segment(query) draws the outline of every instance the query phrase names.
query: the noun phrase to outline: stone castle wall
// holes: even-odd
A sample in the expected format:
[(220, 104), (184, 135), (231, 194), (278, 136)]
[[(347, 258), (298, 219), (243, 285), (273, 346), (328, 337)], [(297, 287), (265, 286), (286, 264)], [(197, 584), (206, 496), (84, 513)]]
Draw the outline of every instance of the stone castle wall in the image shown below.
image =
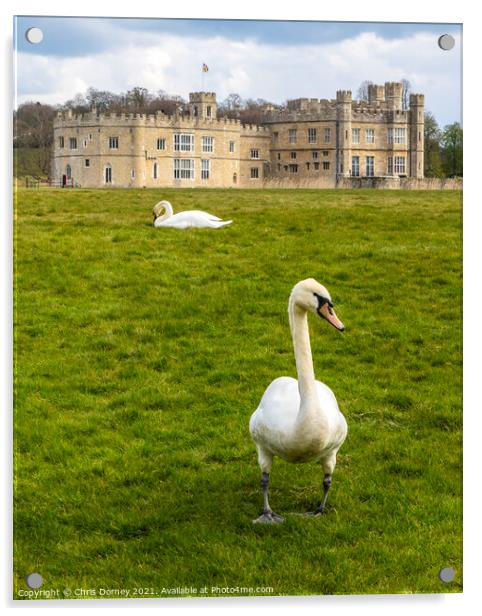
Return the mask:
[[(340, 185), (340, 179), (359, 174), (360, 180), (367, 176), (384, 177), (388, 175), (423, 178), (423, 95), (410, 95), (410, 110), (402, 109), (401, 84), (387, 82), (384, 86), (370, 86), (368, 101), (353, 101), (351, 91), (339, 90), (335, 100), (319, 99), (297, 99), (289, 102), (283, 111), (267, 109), (262, 126), (243, 125), (238, 120), (218, 119), (215, 92), (190, 93), (189, 115), (105, 114), (90, 113), (76, 116), (69, 113), (60, 113), (54, 123), (53, 176), (62, 182), (68, 175), (79, 185), (87, 187), (160, 187), (168, 186), (191, 187), (252, 187), (266, 185), (323, 187)], [(181, 150), (175, 148), (174, 136), (180, 133), (193, 136), (193, 149)], [(176, 166), (190, 165), (189, 176), (176, 177)], [(393, 131), (403, 131), (403, 142), (388, 141)], [(204, 148), (207, 140), (213, 147)]]

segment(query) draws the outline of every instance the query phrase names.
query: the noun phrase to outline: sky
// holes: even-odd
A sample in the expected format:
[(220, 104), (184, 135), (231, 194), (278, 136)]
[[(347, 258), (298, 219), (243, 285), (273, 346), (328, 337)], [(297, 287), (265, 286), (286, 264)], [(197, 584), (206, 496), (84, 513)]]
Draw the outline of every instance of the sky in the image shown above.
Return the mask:
[[(60, 104), (91, 87), (119, 93), (140, 85), (155, 93), (160, 90), (187, 98), (190, 91), (204, 90), (217, 92), (218, 102), (235, 92), (243, 98), (264, 99), (277, 104), (298, 97), (335, 98), (337, 89), (351, 90), (355, 96), (361, 82), (367, 80), (381, 84), (387, 81), (409, 80), (412, 92), (425, 94), (426, 108), (434, 114), (440, 126), (461, 120), (461, 80), (462, 26), (458, 24), (292, 21), (97, 18), (19, 16), (14, 21), (15, 68), (16, 74), (16, 104), (31, 100), (52, 104)], [(26, 29), (33, 26), (41, 28), (44, 37), (41, 43), (32, 46), (25, 38)], [(457, 42), (452, 50), (443, 52), (437, 44), (438, 38), (445, 33), (451, 34)], [(209, 72), (201, 73), (202, 63), (208, 64)]]

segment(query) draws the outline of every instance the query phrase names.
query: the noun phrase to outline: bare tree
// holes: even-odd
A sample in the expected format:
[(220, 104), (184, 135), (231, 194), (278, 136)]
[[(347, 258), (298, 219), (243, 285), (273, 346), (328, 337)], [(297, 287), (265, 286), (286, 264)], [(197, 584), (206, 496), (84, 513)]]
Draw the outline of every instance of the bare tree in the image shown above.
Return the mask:
[(402, 109), (404, 110), (408, 110), (409, 108), (409, 101), (411, 89), (411, 85), (409, 81), (407, 79), (403, 78), (402, 80), (401, 78), (402, 88)]
[(368, 101), (369, 99), (369, 93), (368, 95), (370, 85), (373, 85), (373, 82), (368, 80), (364, 80), (360, 85), (357, 91), (356, 98), (359, 100), (364, 101)]

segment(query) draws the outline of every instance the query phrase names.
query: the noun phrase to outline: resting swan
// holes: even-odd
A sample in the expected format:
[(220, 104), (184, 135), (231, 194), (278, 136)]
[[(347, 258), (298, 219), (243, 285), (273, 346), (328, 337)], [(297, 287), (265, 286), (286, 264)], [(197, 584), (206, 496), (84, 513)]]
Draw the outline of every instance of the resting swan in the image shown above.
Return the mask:
[(170, 202), (164, 200), (156, 204), (153, 209), (154, 223), (154, 227), (173, 227), (183, 229), (191, 227), (218, 228), (232, 223), (232, 221), (223, 221), (219, 218), (206, 212), (195, 210), (181, 212), (174, 215), (172, 206)]
[(336, 462), (336, 454), (347, 436), (347, 423), (339, 409), (335, 396), (329, 387), (315, 379), (309, 336), (307, 313), (312, 312), (323, 318), (341, 332), (345, 328), (334, 312), (330, 294), (326, 288), (313, 279), (308, 279), (295, 284), (290, 296), (288, 310), (294, 348), (298, 380), (288, 377), (277, 378), (267, 388), (257, 409), (250, 418), (250, 432), (257, 448), (259, 464), (262, 472), (261, 485), (264, 502), (263, 514), (253, 522), (260, 523), (271, 523), (282, 522), (283, 518), (271, 510), (268, 500), (269, 475), (275, 455), (291, 463), (319, 461), (324, 471), (323, 487), (324, 492), (321, 504), (313, 514), (322, 514), (325, 508), (328, 492)]

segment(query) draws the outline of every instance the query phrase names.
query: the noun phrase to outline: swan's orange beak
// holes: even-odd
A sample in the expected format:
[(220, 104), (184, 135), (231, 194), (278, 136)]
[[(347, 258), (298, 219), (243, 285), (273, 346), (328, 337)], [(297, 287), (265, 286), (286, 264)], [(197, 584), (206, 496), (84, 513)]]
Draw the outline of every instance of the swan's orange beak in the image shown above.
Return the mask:
[(339, 320), (334, 311), (329, 305), (328, 303), (324, 303), (318, 310), (319, 315), (329, 322), (333, 326), (340, 331), (344, 331), (345, 328), (342, 322)]

